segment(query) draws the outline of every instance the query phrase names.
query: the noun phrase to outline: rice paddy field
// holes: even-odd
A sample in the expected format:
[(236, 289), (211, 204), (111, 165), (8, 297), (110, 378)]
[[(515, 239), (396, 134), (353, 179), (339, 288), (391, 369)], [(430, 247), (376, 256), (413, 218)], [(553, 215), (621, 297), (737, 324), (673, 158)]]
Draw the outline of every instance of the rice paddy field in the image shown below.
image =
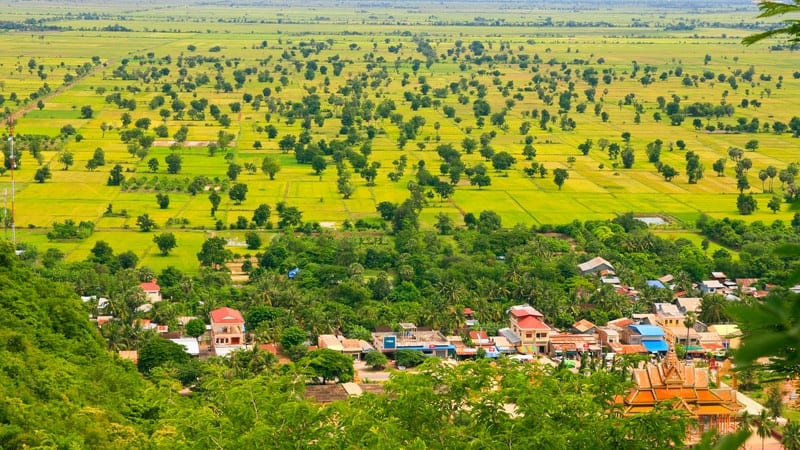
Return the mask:
[[(749, 1), (669, 8), (646, 2), (579, 3), (563, 8), (547, 8), (543, 3), (411, 2), (396, 3), (316, 2), (301, 5), (197, 2), (3, 2), (0, 9), (9, 25), (0, 34), (0, 92), (5, 118), (13, 117), (18, 168), (13, 173), (16, 238), (41, 248), (56, 247), (73, 260), (84, 259), (97, 239), (111, 243), (116, 252), (132, 250), (154, 270), (171, 264), (190, 271), (197, 269), (196, 253), (204, 239), (214, 234), (241, 240), (246, 230), (230, 230), (240, 216), (250, 220), (258, 204), (274, 207), (280, 202), (300, 208), (304, 221), (341, 226), (347, 221), (376, 220), (378, 202), (403, 202), (420, 164), (443, 181), (451, 180), (436, 147), (451, 143), (466, 169), (484, 164), (492, 184), (478, 187), (464, 173), (447, 200), (432, 193), (420, 216), (421, 227), (432, 228), (442, 213), (461, 225), (465, 213), (493, 210), (502, 217), (504, 226), (558, 224), (578, 220), (608, 219), (625, 212), (669, 218), (677, 236), (691, 232), (699, 215), (766, 221), (791, 220), (800, 204), (784, 201), (774, 213), (766, 203), (793, 188), (793, 183), (758, 176), (769, 167), (796, 174), (799, 142), (790, 125), (800, 109), (800, 76), (797, 53), (776, 40), (743, 47), (741, 38), (767, 27)], [(328, 167), (318, 175), (309, 164), (298, 164), (294, 150), (282, 151), (279, 141), (287, 135), (301, 136), (305, 130), (311, 142), (353, 139), (347, 146), (355, 154), (369, 141), (366, 161), (379, 164), (374, 183), (368, 183), (348, 159), (342, 163), (355, 190), (346, 200), (339, 189), (335, 155), (322, 153)], [(234, 184), (226, 176), (230, 163), (257, 168), (254, 172), (243, 170), (235, 182), (248, 185), (247, 198), (238, 205), (222, 189), (220, 207), (212, 217), (208, 189), (192, 195), (184, 187), (197, 176), (208, 177), (207, 189)], [(54, 222), (94, 221), (97, 231), (86, 241), (52, 242), (45, 237)], [(478, 151), (461, 151), (465, 138), (479, 141), (484, 134), (494, 152), (509, 152), (516, 160), (509, 169), (498, 170)], [(142, 134), (159, 141), (138, 155), (120, 138), (141, 119), (150, 119)], [(167, 230), (178, 235), (178, 247), (165, 257), (159, 255), (152, 236)], [(660, 140), (659, 163), (675, 168), (678, 174), (668, 182), (648, 158), (647, 145)], [(738, 184), (730, 148), (745, 149), (747, 188)], [(740, 216), (736, 201), (740, 192), (752, 194), (759, 204), (754, 214)], [(704, 168), (702, 179), (689, 183), (686, 156), (691, 150)], [(635, 157), (629, 169), (606, 149), (613, 144), (632, 149)], [(12, 172), (7, 169), (0, 177), (4, 206), (11, 209)], [(280, 170), (272, 181), (259, 169), (266, 155), (279, 160)], [(25, 144), (23, 136), (45, 136), (54, 142), (35, 152)], [(135, 219), (145, 213), (158, 224), (156, 232), (140, 233)], [(233, 135), (232, 143), (210, 155), (207, 144), (217, 142), (220, 132)], [(179, 173), (168, 174), (165, 158), (175, 152), (183, 158)], [(119, 163), (127, 185), (108, 186), (110, 170)], [(691, 115), (685, 109), (696, 103), (728, 112)], [(86, 167), (98, 148), (104, 152), (105, 164), (91, 169)], [(403, 156), (408, 166), (396, 182), (388, 177)], [(183, 126), (187, 132), (183, 145), (166, 145)], [(306, 124), (299, 112), (315, 101), (319, 105)], [(566, 169), (568, 177), (560, 188), (554, 181), (554, 169)], [(532, 162), (546, 167), (546, 176), (526, 174)], [(40, 184), (33, 178), (46, 165), (53, 177)], [(525, 159), (525, 137), (531, 137), (536, 157)], [(169, 194), (169, 208), (159, 209), (156, 194)], [(415, 120), (424, 124), (409, 137), (404, 126)], [(394, 108), (383, 118), (376, 109), (386, 101)], [(475, 115), (476, 102), (489, 105), (486, 116)], [(719, 158), (726, 163), (721, 177), (711, 167)], [(585, 156), (578, 147), (589, 139), (593, 144)], [(189, 112), (197, 101), (206, 102), (198, 114)], [(127, 215), (104, 215), (109, 205)], [(735, 128), (758, 121), (754, 131)], [(66, 152), (74, 159), (70, 166), (61, 162)], [(682, 120), (672, 124), (671, 106)]]

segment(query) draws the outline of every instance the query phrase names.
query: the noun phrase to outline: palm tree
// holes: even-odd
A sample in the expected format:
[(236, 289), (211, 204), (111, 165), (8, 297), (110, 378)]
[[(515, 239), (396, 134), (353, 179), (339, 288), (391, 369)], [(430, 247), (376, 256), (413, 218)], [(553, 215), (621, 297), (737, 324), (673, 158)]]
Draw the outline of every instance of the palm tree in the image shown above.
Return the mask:
[[(768, 31), (751, 35), (743, 39), (743, 44), (748, 45), (758, 42), (774, 35), (788, 35), (789, 42), (794, 43), (800, 42), (800, 21), (796, 20), (785, 19), (784, 22), (787, 26), (770, 30)], [(758, 4), (761, 13), (758, 18), (772, 17), (778, 15), (795, 14), (800, 13), (800, 0), (793, 0), (787, 3), (781, 2), (763, 1)]]
[(766, 437), (770, 436), (773, 430), (773, 424), (771, 419), (766, 409), (762, 409), (758, 417), (758, 422), (756, 431), (758, 436), (761, 438), (762, 446), (762, 450), (764, 450), (764, 446)]
[(800, 450), (800, 422), (789, 422), (785, 427), (783, 433), (783, 437), (781, 443), (786, 450)]
[(690, 341), (689, 342), (690, 331), (694, 326), (697, 320), (695, 311), (687, 312), (683, 323), (687, 329), (686, 342), (686, 349), (687, 349), (685, 357), (688, 359), (689, 354), (688, 350)]
[(739, 429), (745, 430), (743, 429), (749, 430), (753, 426), (754, 422), (754, 417), (746, 409), (740, 417)]

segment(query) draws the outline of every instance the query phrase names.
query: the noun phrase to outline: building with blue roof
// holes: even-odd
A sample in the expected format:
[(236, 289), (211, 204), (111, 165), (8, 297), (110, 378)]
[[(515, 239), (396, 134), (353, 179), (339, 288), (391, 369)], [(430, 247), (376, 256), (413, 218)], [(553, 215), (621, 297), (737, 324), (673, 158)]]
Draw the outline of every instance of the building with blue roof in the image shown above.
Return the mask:
[(623, 329), (621, 338), (623, 343), (630, 345), (641, 345), (650, 353), (665, 353), (669, 350), (669, 345), (665, 339), (666, 333), (660, 326), (652, 325), (645, 325), (631, 324)]

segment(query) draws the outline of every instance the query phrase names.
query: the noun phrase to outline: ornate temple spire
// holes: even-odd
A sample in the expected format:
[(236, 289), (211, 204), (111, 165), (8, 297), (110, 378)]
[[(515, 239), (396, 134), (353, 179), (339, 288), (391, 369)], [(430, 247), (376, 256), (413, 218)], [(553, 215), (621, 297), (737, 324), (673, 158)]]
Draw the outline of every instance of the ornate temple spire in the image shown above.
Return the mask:
[(665, 384), (683, 384), (685, 366), (680, 363), (674, 348), (674, 336), (669, 342), (669, 348), (666, 356), (661, 365), (661, 369)]

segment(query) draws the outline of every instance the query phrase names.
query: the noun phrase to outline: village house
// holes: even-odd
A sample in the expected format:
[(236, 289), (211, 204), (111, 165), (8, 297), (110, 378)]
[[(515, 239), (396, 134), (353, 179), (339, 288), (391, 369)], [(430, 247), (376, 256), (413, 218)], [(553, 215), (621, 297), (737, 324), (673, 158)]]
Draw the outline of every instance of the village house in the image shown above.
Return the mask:
[(599, 344), (597, 335), (593, 334), (584, 334), (561, 333), (550, 335), (550, 355), (564, 357), (576, 357), (582, 353), (588, 352), (598, 356), (602, 350)]
[(700, 283), (700, 288), (701, 292), (705, 295), (711, 294), (720, 293), (720, 294), (725, 293), (726, 288), (724, 284), (717, 280), (705, 280)]
[(632, 324), (622, 329), (621, 338), (622, 343), (629, 345), (642, 345), (648, 353), (663, 353), (667, 351), (669, 347), (665, 339), (665, 332), (661, 327), (653, 325), (636, 325)]
[(666, 327), (680, 326), (683, 325), (685, 318), (684, 314), (680, 312), (679, 308), (675, 305), (670, 303), (654, 303), (653, 306), (656, 317), (655, 319), (658, 325)]
[(429, 329), (419, 328), (413, 323), (399, 323), (400, 331), (377, 329), (372, 334), (372, 345), (375, 349), (384, 353), (395, 353), (399, 350), (418, 350), (428, 355), (437, 356), (443, 358), (455, 353), (455, 346), (450, 343), (440, 331)]
[(239, 311), (228, 307), (224, 307), (211, 311), (210, 315), (211, 329), (211, 340), (212, 346), (216, 354), (220, 356), (224, 356), (231, 351), (239, 348), (243, 348), (245, 341), (244, 335), (245, 331), (245, 321)]
[(552, 328), (547, 325), (543, 322), (543, 315), (538, 311), (527, 304), (523, 305), (512, 306), (509, 311), (510, 315), (510, 330), (519, 337), (519, 349), (520, 353), (542, 354), (549, 354), (549, 338)]
[(595, 334), (597, 330), (597, 326), (593, 323), (585, 319), (581, 319), (573, 324), (570, 330), (571, 333), (580, 334)]
[(327, 348), (349, 356), (356, 360), (360, 360), (364, 354), (374, 349), (368, 342), (357, 339), (348, 339), (343, 336), (339, 336), (327, 334), (318, 336), (318, 348)]
[(691, 312), (698, 314), (701, 312), (702, 298), (698, 297), (680, 297), (675, 299), (674, 303), (678, 308), (681, 313), (685, 315), (686, 313)]
[(142, 282), (139, 286), (145, 294), (145, 298), (148, 303), (156, 303), (162, 301), (162, 297), (160, 292), (160, 288), (155, 279), (149, 282)]
[(603, 274), (602, 272), (610, 273), (614, 273), (614, 269), (613, 265), (603, 258), (598, 256), (578, 265), (579, 270), (581, 275), (594, 274)]

